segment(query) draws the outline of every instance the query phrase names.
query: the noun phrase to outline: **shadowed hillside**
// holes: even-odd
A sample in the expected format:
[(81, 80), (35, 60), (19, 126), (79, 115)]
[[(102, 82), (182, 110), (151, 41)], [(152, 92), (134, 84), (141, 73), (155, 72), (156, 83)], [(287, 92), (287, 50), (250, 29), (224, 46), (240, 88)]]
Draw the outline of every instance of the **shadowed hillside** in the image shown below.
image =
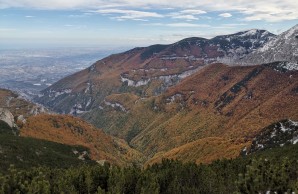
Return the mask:
[(90, 153), (91, 159), (95, 160), (101, 163), (107, 161), (116, 164), (120, 165), (124, 165), (135, 162), (136, 164), (142, 160), (141, 154), (129, 147), (123, 140), (106, 135), (102, 130), (98, 129), (87, 123), (81, 119), (70, 116), (64, 115), (39, 115), (28, 118), (27, 122), (22, 128), (19, 135), (26, 137), (31, 137), (65, 144), (70, 145), (78, 145), (86, 147), (90, 149)]

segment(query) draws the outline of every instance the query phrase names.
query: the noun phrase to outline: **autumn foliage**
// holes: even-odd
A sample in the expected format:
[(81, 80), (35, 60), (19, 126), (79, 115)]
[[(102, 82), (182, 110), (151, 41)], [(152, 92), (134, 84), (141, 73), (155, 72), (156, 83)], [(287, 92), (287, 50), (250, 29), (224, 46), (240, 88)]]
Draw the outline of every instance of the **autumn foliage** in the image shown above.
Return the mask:
[(21, 136), (37, 138), (70, 145), (80, 145), (89, 148), (91, 153), (91, 159), (99, 161), (108, 161), (115, 164), (123, 165), (131, 162), (140, 159), (138, 152), (130, 148), (124, 141), (117, 138), (114, 138), (106, 134), (101, 130), (94, 127), (90, 124), (82, 120), (82, 119), (71, 116), (65, 115), (49, 115), (43, 114), (28, 118), (27, 122), (23, 127), (20, 132)]

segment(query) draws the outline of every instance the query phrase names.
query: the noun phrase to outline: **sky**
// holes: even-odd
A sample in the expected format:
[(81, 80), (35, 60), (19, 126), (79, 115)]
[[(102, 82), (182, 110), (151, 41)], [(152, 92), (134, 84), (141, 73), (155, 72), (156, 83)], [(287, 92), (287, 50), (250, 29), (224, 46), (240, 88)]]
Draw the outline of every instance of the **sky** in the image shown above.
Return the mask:
[(279, 34), (287, 30), (298, 23), (298, 4), (296, 0), (212, 0), (205, 1), (197, 0), (0, 0), (0, 48), (53, 47), (78, 47), (82, 46), (111, 47), (124, 47), (145, 46), (153, 44), (168, 44), (189, 37), (198, 37), (211, 38), (218, 35), (230, 34), (249, 29), (265, 29), (275, 34)]

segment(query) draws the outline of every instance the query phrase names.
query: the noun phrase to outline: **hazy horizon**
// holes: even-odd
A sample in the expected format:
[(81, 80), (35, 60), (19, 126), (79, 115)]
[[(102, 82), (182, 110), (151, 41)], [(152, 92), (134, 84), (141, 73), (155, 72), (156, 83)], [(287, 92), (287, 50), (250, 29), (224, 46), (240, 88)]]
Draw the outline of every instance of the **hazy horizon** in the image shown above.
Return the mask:
[(44, 48), (67, 47), (126, 47), (147, 46), (153, 44), (169, 44), (188, 37), (196, 37), (211, 38), (218, 35), (229, 34), (250, 29), (264, 29), (276, 34), (283, 32), (298, 23), (298, 7), (296, 2), (292, 0), (288, 0), (279, 2), (273, 0), (252, 2), (243, 0), (235, 2), (231, 1), (224, 2), (220, 1), (212, 1), (204, 2), (191, 0), (183, 1), (162, 1), (148, 0), (137, 2), (129, 0), (121, 1), (112, 0), (108, 1), (98, 0), (90, 0), (84, 1), (76, 0), (72, 1), (62, 0), (51, 0), (46, 2), (27, 0), (22, 0), (10, 1), (0, 0), (0, 48)]

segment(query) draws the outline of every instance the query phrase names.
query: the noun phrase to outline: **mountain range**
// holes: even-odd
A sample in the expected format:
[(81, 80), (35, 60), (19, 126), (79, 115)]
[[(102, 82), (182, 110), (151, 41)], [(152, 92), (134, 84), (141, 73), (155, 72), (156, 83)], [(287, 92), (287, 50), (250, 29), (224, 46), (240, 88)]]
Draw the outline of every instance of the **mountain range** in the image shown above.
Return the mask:
[[(210, 39), (191, 37), (169, 45), (157, 45), (135, 48), (125, 52), (111, 55), (98, 61), (89, 67), (83, 70), (64, 78), (42, 91), (33, 100), (56, 113), (74, 115), (45, 115), (29, 116), (23, 124), (20, 130), (21, 135), (65, 144), (85, 146), (90, 149), (91, 158), (95, 160), (106, 160), (119, 165), (130, 163), (152, 164), (165, 158), (178, 159), (184, 161), (194, 161), (198, 163), (209, 163), (217, 159), (228, 158), (235, 158), (243, 154), (258, 151), (258, 147), (271, 148), (273, 143), (259, 144), (259, 139), (265, 142), (268, 137), (267, 131), (274, 125), (291, 127), (291, 133), (286, 133), (286, 140), (284, 134), (276, 131), (276, 145), (280, 146), (286, 142), (296, 144), (298, 113), (298, 61), (297, 57), (298, 49), (298, 24), (280, 35), (275, 35), (267, 31), (255, 29), (228, 35), (218, 36)], [(18, 114), (12, 109), (12, 115)], [(287, 121), (293, 124), (282, 124)], [(94, 127), (86, 122), (92, 123)], [(84, 121), (76, 117), (81, 117)]]
[(198, 71), (203, 67), (213, 62), (228, 60), (232, 58), (241, 58), (276, 36), (267, 31), (261, 30), (250, 30), (229, 35), (219, 36), (209, 40), (202, 38), (188, 38), (170, 45), (154, 45), (142, 48), (136, 48), (123, 53), (112, 55), (97, 62), (90, 67), (65, 78), (57, 82), (50, 87), (43, 91), (36, 101), (46, 105), (61, 113), (74, 113), (74, 108), (80, 113), (84, 112), (99, 106), (106, 96), (112, 93), (121, 93), (130, 92), (145, 97), (158, 95), (162, 93), (169, 87), (175, 85), (181, 80)]

